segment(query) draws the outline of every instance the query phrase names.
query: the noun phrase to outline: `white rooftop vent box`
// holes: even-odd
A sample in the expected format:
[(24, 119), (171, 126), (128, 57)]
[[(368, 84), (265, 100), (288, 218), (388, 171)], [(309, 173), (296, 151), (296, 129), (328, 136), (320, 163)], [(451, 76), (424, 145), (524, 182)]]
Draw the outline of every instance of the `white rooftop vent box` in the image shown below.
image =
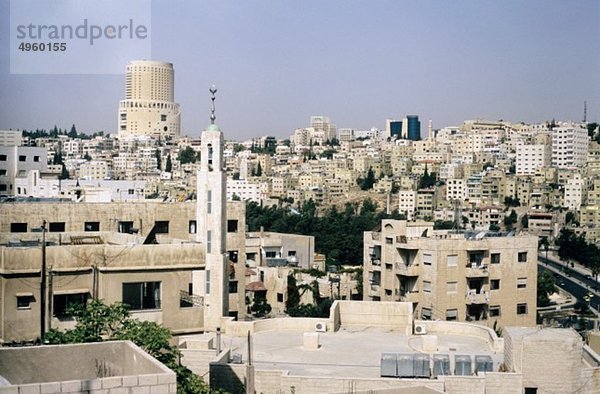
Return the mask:
[(426, 330), (426, 326), (423, 324), (415, 324), (414, 333), (414, 334), (419, 335), (423, 335), (427, 333)]
[(325, 322), (319, 322), (315, 323), (315, 331), (318, 332), (325, 332), (327, 331), (327, 327)]

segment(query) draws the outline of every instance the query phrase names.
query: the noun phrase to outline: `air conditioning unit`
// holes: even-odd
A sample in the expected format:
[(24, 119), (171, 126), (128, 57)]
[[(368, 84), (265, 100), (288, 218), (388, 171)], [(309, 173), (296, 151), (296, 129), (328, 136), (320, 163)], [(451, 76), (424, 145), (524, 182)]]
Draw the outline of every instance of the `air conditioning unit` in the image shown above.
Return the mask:
[(327, 326), (325, 322), (319, 322), (315, 323), (315, 331), (318, 332), (326, 332), (327, 330)]
[(422, 335), (426, 334), (426, 326), (423, 324), (415, 324), (414, 333), (414, 334), (418, 335)]

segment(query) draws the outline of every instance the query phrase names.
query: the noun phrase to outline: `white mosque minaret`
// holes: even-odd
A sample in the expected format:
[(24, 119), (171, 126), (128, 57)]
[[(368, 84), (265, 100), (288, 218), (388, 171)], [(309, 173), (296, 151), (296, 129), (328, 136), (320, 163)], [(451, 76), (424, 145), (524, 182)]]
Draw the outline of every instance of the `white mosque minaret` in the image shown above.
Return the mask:
[(197, 271), (193, 278), (193, 289), (200, 289), (204, 297), (204, 325), (205, 331), (213, 331), (221, 325), (221, 318), (228, 315), (228, 283), (226, 249), (226, 174), (224, 167), (223, 152), (224, 141), (223, 134), (220, 129), (215, 123), (215, 94), (217, 90), (214, 84), (210, 89), (212, 103), (211, 114), (211, 124), (201, 133), (201, 149), (200, 168), (197, 174), (197, 240), (205, 246), (205, 271)]

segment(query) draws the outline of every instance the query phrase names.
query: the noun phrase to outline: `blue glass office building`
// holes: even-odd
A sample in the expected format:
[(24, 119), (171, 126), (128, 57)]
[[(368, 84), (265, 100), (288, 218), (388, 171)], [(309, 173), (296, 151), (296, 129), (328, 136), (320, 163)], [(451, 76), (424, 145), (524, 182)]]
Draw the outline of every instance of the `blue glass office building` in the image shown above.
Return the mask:
[(407, 136), (409, 140), (416, 141), (421, 139), (421, 125), (419, 119), (417, 115), (409, 115), (406, 117), (407, 121), (407, 130), (408, 134)]

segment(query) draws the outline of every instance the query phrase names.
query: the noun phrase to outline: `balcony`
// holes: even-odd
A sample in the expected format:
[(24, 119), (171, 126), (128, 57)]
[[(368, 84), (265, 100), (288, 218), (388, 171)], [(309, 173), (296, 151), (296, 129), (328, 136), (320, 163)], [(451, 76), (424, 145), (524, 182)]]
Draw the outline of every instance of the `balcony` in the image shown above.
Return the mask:
[(419, 302), (419, 292), (418, 290), (410, 291), (406, 291), (400, 290), (399, 293), (399, 299), (397, 299), (401, 302)]
[(418, 264), (412, 264), (408, 265), (398, 262), (397, 261), (395, 265), (396, 273), (397, 275), (410, 276), (418, 276), (420, 272), (420, 268)]
[(469, 304), (485, 304), (489, 303), (489, 292), (481, 290), (479, 292), (475, 289), (469, 289), (466, 295), (466, 303)]
[(465, 275), (467, 278), (488, 277), (489, 275), (489, 271), (487, 265), (483, 264), (471, 263), (471, 264), (467, 266), (467, 267)]
[(373, 295), (378, 296), (380, 295), (380, 285), (378, 284), (371, 284), (369, 290), (369, 295)]

